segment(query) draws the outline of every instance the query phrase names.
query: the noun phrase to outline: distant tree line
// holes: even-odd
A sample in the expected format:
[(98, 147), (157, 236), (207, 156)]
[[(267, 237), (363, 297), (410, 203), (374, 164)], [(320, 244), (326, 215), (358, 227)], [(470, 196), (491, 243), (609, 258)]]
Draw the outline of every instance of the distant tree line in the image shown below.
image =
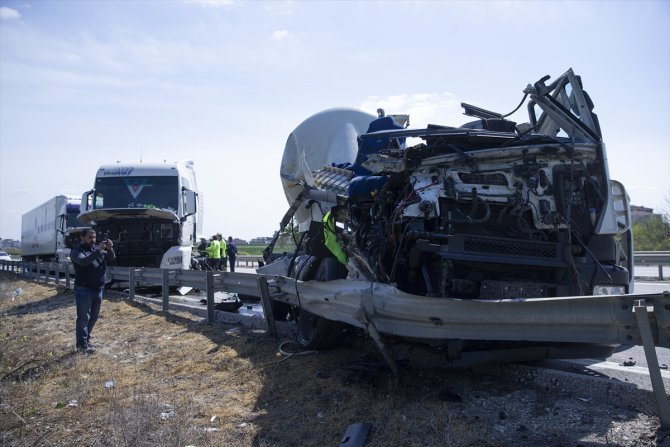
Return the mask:
[(634, 250), (639, 251), (665, 251), (670, 250), (670, 216), (654, 214), (640, 221), (633, 224), (634, 244)]

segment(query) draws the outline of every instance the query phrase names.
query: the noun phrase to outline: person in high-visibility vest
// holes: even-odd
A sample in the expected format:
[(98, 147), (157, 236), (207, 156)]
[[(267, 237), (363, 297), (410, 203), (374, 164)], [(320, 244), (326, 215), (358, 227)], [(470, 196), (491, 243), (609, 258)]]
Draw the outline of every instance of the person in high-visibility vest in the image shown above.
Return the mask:
[(324, 244), (328, 249), (338, 260), (338, 261), (346, 266), (348, 262), (348, 257), (342, 248), (338, 239), (336, 231), (335, 219), (331, 209), (325, 215), (323, 219), (324, 229), (323, 228), (324, 240)]
[(209, 246), (207, 248), (208, 259), (208, 263), (213, 270), (219, 270), (220, 268), (221, 257), (220, 246), (217, 236), (212, 236)]

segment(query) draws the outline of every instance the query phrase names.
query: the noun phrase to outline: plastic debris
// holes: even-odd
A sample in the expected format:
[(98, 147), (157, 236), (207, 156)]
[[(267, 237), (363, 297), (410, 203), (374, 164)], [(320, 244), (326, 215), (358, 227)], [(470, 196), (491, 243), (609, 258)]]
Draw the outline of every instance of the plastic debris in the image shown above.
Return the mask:
[(368, 423), (354, 423), (349, 426), (346, 431), (340, 443), (339, 447), (360, 447), (364, 446), (367, 437), (370, 429), (372, 425)]
[(105, 388), (111, 388), (115, 387), (115, 383), (114, 380), (109, 380), (104, 383)]
[(168, 410), (170, 411), (162, 412), (160, 416), (161, 420), (166, 420), (174, 417), (175, 415), (174, 411), (172, 410)]
[(240, 428), (245, 428), (247, 425), (247, 423), (242, 423), (240, 424), (239, 424), (235, 427)]
[(78, 405), (78, 401), (73, 399), (74, 400), (70, 400), (68, 404), (68, 407), (77, 407)]
[(214, 423), (215, 419), (216, 421), (217, 416), (215, 415), (213, 415), (210, 419), (210, 423)]

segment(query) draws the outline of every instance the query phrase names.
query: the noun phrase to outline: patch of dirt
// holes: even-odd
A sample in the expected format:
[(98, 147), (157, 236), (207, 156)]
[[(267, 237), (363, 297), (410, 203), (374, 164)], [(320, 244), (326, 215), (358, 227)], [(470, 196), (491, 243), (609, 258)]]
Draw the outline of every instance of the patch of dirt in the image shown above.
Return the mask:
[(73, 292), (63, 288), (21, 280), (9, 273), (0, 273), (0, 442), (2, 446), (52, 445), (141, 446), (338, 446), (348, 426), (359, 421), (372, 424), (365, 446), (637, 446), (670, 445), (666, 432), (659, 429), (658, 419), (647, 405), (627, 404), (618, 394), (636, 391), (612, 385), (597, 395), (589, 395), (588, 381), (578, 386), (570, 376), (549, 380), (528, 366), (507, 365), (456, 370), (403, 366), (400, 377), (393, 377), (370, 342), (360, 339), (351, 346), (316, 354), (285, 357), (278, 352), (279, 343), (262, 332), (237, 325), (210, 325), (190, 313), (162, 313), (159, 307), (130, 301), (122, 294), (106, 291), (100, 318), (91, 337), (98, 350), (94, 355), (76, 354), (74, 336), (75, 312)]

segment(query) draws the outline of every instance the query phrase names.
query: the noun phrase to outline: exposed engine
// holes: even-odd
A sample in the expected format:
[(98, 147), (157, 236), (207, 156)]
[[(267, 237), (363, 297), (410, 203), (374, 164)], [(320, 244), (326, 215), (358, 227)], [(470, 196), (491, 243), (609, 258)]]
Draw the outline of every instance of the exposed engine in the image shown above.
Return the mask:
[(555, 142), (541, 141), (532, 145), (528, 138), (515, 141), (513, 146), (504, 146), (513, 139), (504, 139), (493, 148), (488, 141), (485, 147), (478, 135), (471, 135), (466, 142), (459, 133), (427, 139), (425, 143), (373, 156), (363, 165), (374, 169), (374, 175), (356, 176), (350, 182), (342, 235), (347, 250), (365, 266), (365, 273), (378, 281), (394, 283), (402, 290), (419, 295), (470, 298), (542, 297), (590, 294), (596, 282), (628, 284), (628, 270), (619, 267), (619, 252), (614, 236), (593, 234), (607, 197), (607, 181), (595, 147), (566, 148)]

